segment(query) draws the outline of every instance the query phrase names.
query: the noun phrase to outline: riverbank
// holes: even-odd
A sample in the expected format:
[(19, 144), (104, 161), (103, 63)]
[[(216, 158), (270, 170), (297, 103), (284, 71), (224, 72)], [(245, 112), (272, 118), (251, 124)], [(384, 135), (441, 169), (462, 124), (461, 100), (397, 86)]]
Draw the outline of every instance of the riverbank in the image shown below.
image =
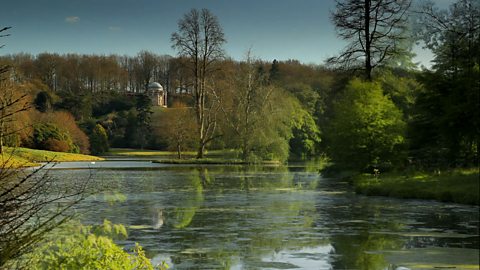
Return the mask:
[[(177, 152), (154, 150), (128, 149), (119, 148), (113, 148), (104, 157), (125, 157), (151, 159), (153, 163), (174, 164), (206, 164), (229, 165), (244, 165), (253, 164), (250, 162), (245, 162), (238, 158), (239, 152), (235, 150), (211, 150), (206, 152), (204, 158), (198, 159), (196, 157), (197, 152), (190, 151), (182, 152), (182, 159), (177, 158)], [(277, 165), (282, 164), (278, 161), (272, 160), (273, 161), (266, 160), (268, 161), (259, 161), (254, 164), (271, 165)]]
[(471, 169), (458, 169), (446, 172), (438, 173), (426, 173), (418, 172), (406, 174), (395, 174), (393, 173), (381, 174), (377, 177), (369, 174), (365, 174), (353, 177), (352, 182), (357, 193), (372, 196), (384, 196), (409, 199), (428, 199), (441, 201), (475, 205), (480, 205), (479, 168)]
[(93, 161), (104, 160), (104, 158), (88, 155), (72, 153), (57, 152), (44, 150), (32, 149), (19, 147), (17, 148), (6, 147), (4, 153), (0, 157), (0, 166), (7, 167), (21, 167), (38, 166), (38, 163), (47, 162), (58, 162), (81, 161)]
[(252, 164), (271, 165), (280, 165), (281, 163), (277, 161), (263, 161), (254, 163), (242, 161), (242, 160), (231, 159), (213, 158), (204, 158), (202, 159), (163, 159), (152, 161), (153, 163), (172, 164), (200, 164), (223, 165), (248, 165)]

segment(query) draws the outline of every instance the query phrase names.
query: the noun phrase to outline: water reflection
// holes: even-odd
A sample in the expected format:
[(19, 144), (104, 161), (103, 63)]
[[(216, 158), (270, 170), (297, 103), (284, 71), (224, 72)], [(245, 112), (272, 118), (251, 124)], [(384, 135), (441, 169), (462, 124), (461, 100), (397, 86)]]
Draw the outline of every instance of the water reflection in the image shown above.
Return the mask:
[[(327, 179), (322, 179), (315, 168), (297, 166), (289, 167), (210, 166), (202, 167), (169, 166), (148, 170), (135, 168), (130, 170), (100, 169), (95, 172), (97, 184), (104, 187), (103, 193), (91, 197), (80, 207), (82, 211), (87, 210), (83, 218), (85, 222), (101, 223), (105, 217), (115, 223), (123, 223), (129, 227), (129, 240), (119, 243), (130, 248), (136, 241), (145, 247), (148, 255), (158, 261), (165, 260), (176, 269), (287, 269), (291, 268), (316, 269), (393, 269), (398, 266), (408, 266), (409, 261), (400, 255), (415, 248), (417, 254), (432, 248), (465, 248), (478, 250), (478, 207), (464, 206), (431, 202), (410, 201), (358, 196), (354, 195), (344, 183)], [(465, 265), (478, 265), (478, 258), (465, 251), (465, 257), (460, 259)], [(67, 174), (80, 176), (89, 172), (85, 170), (66, 171), (57, 170), (52, 172), (60, 176)]]

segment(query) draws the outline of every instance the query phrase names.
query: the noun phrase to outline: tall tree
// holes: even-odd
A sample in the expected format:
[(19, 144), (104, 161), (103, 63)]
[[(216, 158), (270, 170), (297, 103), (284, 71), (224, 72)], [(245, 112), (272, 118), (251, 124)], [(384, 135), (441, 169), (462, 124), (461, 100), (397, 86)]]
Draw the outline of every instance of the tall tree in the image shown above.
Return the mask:
[(148, 91), (148, 84), (150, 83), (152, 78), (154, 77), (154, 73), (158, 63), (157, 56), (150, 52), (146, 51), (141, 51), (137, 57), (137, 61), (135, 66), (135, 70), (137, 79), (142, 85), (144, 93)]
[(171, 39), (173, 48), (178, 50), (180, 56), (188, 58), (189, 69), (193, 76), (193, 88), (194, 104), (197, 126), (197, 133), (199, 144), (199, 148), (197, 154), (197, 158), (202, 158), (207, 144), (215, 138), (216, 120), (216, 113), (218, 106), (215, 90), (212, 84), (208, 84), (208, 81), (217, 70), (214, 64), (225, 55), (222, 46), (226, 42), (223, 31), (217, 18), (207, 9), (198, 10), (193, 8), (189, 13), (185, 14), (183, 18), (178, 21), (178, 32), (173, 33)]
[(480, 2), (472, 0), (458, 0), (447, 10), (438, 10), (432, 2), (428, 2), (422, 7), (420, 21), (420, 36), (428, 48), (432, 50), (435, 56), (434, 60), (433, 71), (424, 72), (421, 77), (425, 90), (419, 94), (414, 110), (414, 116), (410, 127), (412, 155), (427, 166), (469, 166), (473, 164), (478, 165), (478, 145), (480, 130), (480, 114), (478, 109), (480, 102)]
[(231, 146), (240, 149), (242, 160), (250, 162), (266, 159), (274, 159), (284, 161), (288, 158), (289, 150), (289, 141), (292, 137), (292, 126), (299, 120), (296, 114), (301, 109), (297, 100), (282, 89), (273, 84), (269, 84), (268, 75), (262, 68), (262, 63), (253, 59), (248, 51), (245, 61), (240, 63), (235, 73), (234, 80), (224, 94), (222, 105), (227, 134), (231, 134), (230, 139)]
[(372, 70), (382, 63), (387, 61), (402, 53), (402, 42), (405, 38), (407, 18), (406, 14), (411, 4), (411, 0), (336, 0), (336, 10), (332, 14), (332, 19), (339, 37), (350, 42), (339, 56), (330, 58), (327, 62), (337, 64), (343, 67), (357, 69), (361, 66), (364, 70), (366, 79), (372, 81)]
[(329, 146), (328, 150), (329, 155), (338, 166), (358, 170), (365, 170), (371, 167), (389, 168), (398, 164), (397, 162), (402, 161), (402, 148), (404, 144), (404, 135), (405, 123), (402, 119), (402, 113), (395, 105), (388, 96), (384, 95), (383, 90), (379, 82), (365, 82), (358, 79), (353, 79), (348, 84), (342, 96), (334, 103), (333, 108), (334, 115), (327, 127), (325, 136)]

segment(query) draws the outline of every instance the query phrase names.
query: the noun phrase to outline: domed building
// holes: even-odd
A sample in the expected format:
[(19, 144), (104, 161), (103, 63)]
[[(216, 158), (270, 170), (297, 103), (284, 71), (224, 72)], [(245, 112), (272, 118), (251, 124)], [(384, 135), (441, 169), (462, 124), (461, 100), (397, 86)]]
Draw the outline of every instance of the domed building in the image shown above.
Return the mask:
[(147, 95), (151, 98), (153, 107), (154, 106), (158, 106), (167, 107), (167, 94), (164, 90), (161, 84), (157, 82), (151, 82), (148, 86), (148, 90)]

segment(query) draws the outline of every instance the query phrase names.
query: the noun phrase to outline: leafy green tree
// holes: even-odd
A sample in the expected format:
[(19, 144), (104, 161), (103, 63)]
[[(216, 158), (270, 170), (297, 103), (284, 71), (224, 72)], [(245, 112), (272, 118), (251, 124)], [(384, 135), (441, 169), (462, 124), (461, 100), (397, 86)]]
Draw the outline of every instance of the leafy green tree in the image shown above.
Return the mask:
[(297, 82), (297, 83), (292, 84), (285, 86), (284, 86), (286, 90), (294, 95), (300, 102), (306, 110), (310, 113), (314, 113), (316, 110), (316, 105), (320, 98), (319, 94), (315, 91), (313, 89), (310, 85), (301, 82)]
[(92, 96), (81, 89), (77, 89), (74, 91), (62, 91), (59, 95), (62, 99), (54, 106), (58, 109), (69, 111), (74, 116), (77, 121), (84, 121), (91, 117), (92, 113)]
[(106, 132), (102, 125), (98, 124), (96, 124), (90, 136), (90, 145), (91, 149), (90, 150), (92, 154), (96, 155), (105, 153), (109, 151), (108, 137)]
[(299, 108), (292, 122), (293, 126), (292, 131), (294, 136), (289, 140), (290, 152), (294, 157), (303, 159), (315, 156), (319, 151), (319, 145), (321, 141), (320, 135), (320, 131), (311, 114), (303, 109)]
[(402, 113), (388, 97), (383, 94), (383, 90), (378, 82), (365, 82), (358, 79), (354, 79), (349, 82), (343, 94), (333, 106), (334, 115), (327, 128), (326, 137), (330, 146), (328, 150), (329, 155), (338, 166), (359, 170), (364, 170), (370, 167), (389, 167), (396, 164), (402, 157), (402, 148), (405, 142), (405, 123), (402, 119)]
[(152, 105), (151, 99), (146, 95), (138, 95), (136, 102), (136, 113), (137, 111), (136, 118), (136, 142), (142, 150), (147, 144), (152, 133), (151, 124), (151, 117), (152, 113), (153, 113), (151, 109)]
[(271, 65), (269, 72), (269, 81), (273, 83), (277, 83), (279, 81), (280, 77), (279, 62), (275, 59), (274, 59)]
[(241, 63), (238, 67), (233, 85), (225, 95), (222, 107), (228, 131), (226, 132), (231, 139), (232, 146), (241, 150), (241, 158), (245, 161), (253, 161), (267, 159), (276, 159), (284, 162), (288, 157), (289, 151), (288, 143), (292, 135), (292, 119), (298, 101), (282, 89), (274, 85), (268, 83), (268, 76), (259, 69), (259, 62), (253, 60), (248, 52), (246, 61)]
[(433, 71), (425, 71), (420, 78), (426, 89), (419, 93), (410, 125), (411, 154), (421, 165), (429, 167), (464, 166), (478, 165), (478, 143), (480, 131), (480, 114), (478, 109), (480, 104), (480, 2), (471, 0), (459, 0), (447, 10), (437, 10), (431, 1), (422, 8), (421, 27), (420, 34), (427, 47), (431, 49), (435, 55)]

